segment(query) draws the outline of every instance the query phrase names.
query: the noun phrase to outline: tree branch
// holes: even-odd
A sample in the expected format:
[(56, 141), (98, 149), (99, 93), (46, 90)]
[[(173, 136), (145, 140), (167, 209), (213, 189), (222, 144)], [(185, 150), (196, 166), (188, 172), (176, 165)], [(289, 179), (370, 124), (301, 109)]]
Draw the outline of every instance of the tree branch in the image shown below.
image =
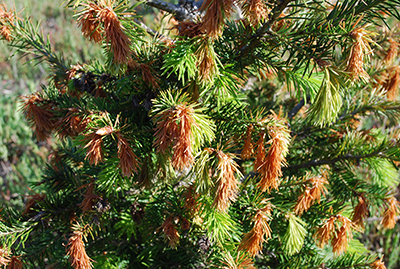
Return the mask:
[(372, 152), (372, 153), (364, 155), (354, 155), (348, 154), (337, 157), (332, 159), (312, 160), (308, 162), (300, 164), (295, 165), (291, 165), (287, 167), (282, 167), (282, 171), (289, 170), (295, 170), (304, 168), (308, 168), (328, 164), (333, 164), (342, 160), (358, 160), (373, 157), (379, 157), (386, 158), (388, 157), (381, 152)]
[(165, 11), (174, 15), (175, 19), (179, 20), (177, 21), (182, 21), (187, 20), (192, 21), (196, 19), (200, 14), (199, 10), (202, 4), (203, 4), (203, 0), (197, 1), (196, 2), (192, 0), (180, 0), (180, 4), (174, 4), (166, 2), (159, 0), (149, 0), (145, 3), (152, 7)]
[[(341, 121), (345, 120), (348, 118), (354, 118), (355, 115), (364, 113), (367, 111), (379, 111), (380, 108), (378, 103), (374, 105), (367, 105), (358, 107), (350, 112), (344, 112), (333, 124), (332, 122), (332, 126), (337, 124)], [(305, 138), (316, 132), (323, 131), (324, 129), (312, 125), (312, 126), (307, 127), (300, 132), (298, 133), (292, 133), (292, 137), (296, 136), (296, 140), (300, 140)], [(384, 106), (380, 107), (385, 109), (383, 110), (400, 110), (400, 106), (394, 105), (393, 106), (387, 105), (388, 106)], [(292, 112), (289, 112), (289, 116), (290, 114)], [(315, 129), (311, 130), (313, 129), (311, 128), (317, 128)]]
[(282, 13), (283, 11), (291, 1), (292, 0), (281, 0), (277, 1), (279, 4), (275, 6), (271, 13), (269, 14), (269, 18), (267, 22), (264, 23), (261, 27), (257, 29), (256, 33), (250, 37), (249, 42), (244, 46), (243, 46), (235, 60), (239, 60), (239, 59), (248, 55), (256, 46), (260, 44), (261, 40), (261, 38), (266, 32), (270, 30), (270, 29), (277, 19)]
[(299, 111), (305, 104), (305, 100), (304, 99), (300, 99), (302, 100), (288, 113), (288, 119), (292, 119)]
[(172, 42), (174, 41), (170, 38), (152, 29), (142, 22), (137, 19), (134, 19), (135, 23), (136, 23), (141, 27), (149, 34), (154, 37), (159, 38), (162, 40), (166, 40)]

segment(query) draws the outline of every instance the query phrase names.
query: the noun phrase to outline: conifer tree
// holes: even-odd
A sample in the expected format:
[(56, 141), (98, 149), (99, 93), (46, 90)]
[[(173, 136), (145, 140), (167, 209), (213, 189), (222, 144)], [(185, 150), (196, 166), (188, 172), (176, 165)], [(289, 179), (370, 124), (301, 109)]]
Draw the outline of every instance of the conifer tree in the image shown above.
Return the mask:
[[(22, 111), (40, 141), (55, 135), (60, 143), (49, 157), (43, 180), (30, 187), (35, 191), (27, 201), (23, 213), (4, 208), (0, 213), (0, 265), (9, 268), (362, 268), (385, 268), (383, 257), (371, 256), (356, 236), (364, 231), (368, 216), (381, 217), (380, 226), (389, 229), (395, 227), (400, 208), (396, 196), (398, 181), (400, 103), (398, 99), (400, 72), (398, 53), (399, 41), (400, 1), (364, 0), (335, 1), (315, 0), (233, 0), (181, 1), (177, 4), (155, 0), (134, 3), (122, 0), (72, 0), (63, 2), (65, 6), (75, 10), (76, 25), (89, 40), (102, 46), (105, 59), (93, 59), (84, 63), (74, 63), (52, 51), (49, 40), (42, 35), (33, 15), (24, 19), (22, 14), (0, 4), (0, 32), (3, 39), (18, 52), (33, 54), (36, 61), (48, 62), (49, 82), (41, 90), (22, 98)], [(146, 5), (162, 10), (168, 19), (146, 24), (140, 15)]]

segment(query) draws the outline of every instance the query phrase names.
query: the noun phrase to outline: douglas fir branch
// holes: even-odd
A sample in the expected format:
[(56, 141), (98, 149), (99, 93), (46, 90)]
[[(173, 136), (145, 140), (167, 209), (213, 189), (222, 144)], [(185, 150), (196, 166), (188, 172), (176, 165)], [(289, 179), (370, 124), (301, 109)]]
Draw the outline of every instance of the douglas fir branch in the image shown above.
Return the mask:
[(400, 36), (400, 1), (362, 0), (341, 1), (315, 0), (211, 0), (168, 2), (149, 0), (140, 2), (121, 0), (68, 0), (59, 3), (75, 13), (72, 18), (84, 37), (104, 51), (103, 58), (74, 62), (53, 50), (51, 39), (43, 36), (34, 14), (25, 14), (0, 3), (0, 37), (16, 54), (29, 55), (34, 62), (47, 62), (49, 80), (37, 91), (21, 98), (21, 110), (38, 141), (56, 141), (40, 182), (31, 182), (31, 192), (21, 213), (6, 207), (0, 211), (0, 266), (6, 268), (285, 268), (385, 268), (391, 254), (370, 249), (367, 234), (372, 229), (396, 229), (400, 208), (398, 200), (400, 153), (400, 104), (399, 100), (400, 68), (399, 50)]

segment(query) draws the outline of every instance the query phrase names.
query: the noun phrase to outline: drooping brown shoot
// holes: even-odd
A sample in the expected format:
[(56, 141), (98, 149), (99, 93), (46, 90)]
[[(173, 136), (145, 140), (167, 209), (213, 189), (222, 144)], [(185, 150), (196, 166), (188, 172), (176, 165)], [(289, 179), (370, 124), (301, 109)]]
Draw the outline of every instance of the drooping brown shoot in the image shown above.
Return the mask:
[(308, 212), (307, 211), (316, 201), (320, 204), (321, 196), (322, 195), (324, 195), (327, 191), (326, 187), (325, 187), (328, 183), (326, 176), (323, 172), (322, 175), (316, 176), (309, 179), (308, 180), (312, 185), (311, 187), (307, 186), (304, 192), (299, 197), (297, 203), (294, 208), (294, 210), (295, 214), (300, 215), (304, 212)]
[(247, 128), (247, 132), (246, 130), (244, 145), (241, 154), (241, 158), (244, 160), (251, 158), (254, 152), (251, 137), (253, 129), (253, 125), (251, 123)]
[(22, 261), (18, 258), (20, 258), (20, 256), (15, 256), (11, 257), (10, 261), (7, 267), (7, 269), (23, 269), (23, 265), (24, 265)]
[(86, 135), (84, 141), (87, 145), (83, 148), (88, 148), (85, 159), (89, 159), (89, 163), (92, 165), (96, 165), (101, 162), (103, 161), (104, 157), (103, 150), (104, 144), (102, 138), (104, 136), (110, 134), (114, 131), (112, 127), (113, 126), (108, 126), (101, 128), (94, 132), (90, 133)]
[(14, 24), (14, 20), (16, 19), (15, 14), (14, 12), (10, 10), (8, 12), (5, 4), (0, 4), (0, 35), (3, 36), (4, 39), (10, 42), (12, 39), (11, 34), (11, 28)]
[(387, 200), (388, 205), (384, 213), (383, 219), (382, 219), (381, 223), (385, 229), (393, 229), (395, 226), (397, 221), (396, 218), (399, 214), (400, 210), (400, 206), (399, 203), (395, 197), (392, 197)]
[(95, 3), (83, 4), (85, 8), (80, 14), (77, 20), (78, 24), (81, 28), (83, 35), (94, 41), (99, 43), (103, 40), (103, 36), (105, 36), (106, 42), (110, 44), (113, 55), (114, 62), (121, 64), (126, 63), (130, 57), (132, 53), (130, 46), (131, 42), (126, 34), (124, 29), (117, 14), (114, 10), (115, 0), (100, 0)]
[(82, 210), (83, 214), (84, 214), (92, 209), (96, 202), (100, 197), (94, 193), (94, 183), (92, 182), (93, 183), (89, 183), (86, 188), (86, 192), (83, 196), (85, 197), (79, 205)]
[(174, 222), (174, 218), (173, 216), (169, 216), (164, 222), (162, 226), (161, 225), (162, 230), (169, 242), (169, 244), (173, 249), (178, 244), (180, 237), (180, 236), (175, 226)]
[(139, 164), (138, 158), (134, 153), (127, 139), (123, 137), (121, 133), (116, 133), (117, 138), (118, 142), (118, 157), (120, 160), (119, 166), (121, 169), (123, 175), (127, 177), (131, 177), (133, 173), (137, 173), (138, 172)]
[(255, 26), (257, 25), (264, 20), (269, 18), (268, 17), (269, 11), (266, 5), (264, 0), (244, 0), (242, 4), (242, 13), (244, 17), (248, 19), (251, 25)]
[(239, 168), (237, 164), (230, 155), (224, 153), (220, 150), (217, 150), (218, 164), (217, 168), (218, 174), (217, 183), (218, 185), (213, 204), (218, 210), (223, 211), (227, 210), (231, 202), (235, 201), (237, 194), (238, 185), (239, 183), (234, 174), (240, 174)]
[(398, 53), (398, 48), (400, 44), (390, 37), (388, 40), (390, 44), (389, 48), (386, 52), (384, 59), (384, 63), (385, 61), (386, 65), (388, 65), (392, 64), (396, 57), (397, 57)]
[(363, 229), (365, 228), (364, 223), (365, 218), (367, 217), (369, 213), (368, 209), (368, 205), (364, 195), (360, 195), (359, 197), (358, 195), (358, 203), (356, 207), (354, 209), (352, 216), (352, 222), (357, 225)]
[(322, 247), (330, 241), (333, 249), (333, 252), (338, 255), (342, 253), (347, 251), (348, 245), (348, 241), (352, 239), (353, 234), (352, 233), (352, 229), (360, 231), (355, 224), (348, 218), (341, 215), (336, 215), (331, 217), (324, 222), (323, 226), (318, 229), (314, 237), (319, 241), (319, 246)]
[(245, 250), (253, 257), (262, 251), (263, 243), (267, 241), (271, 236), (271, 229), (268, 223), (270, 219), (272, 207), (268, 205), (263, 208), (257, 211), (256, 215), (254, 217), (253, 222), (254, 220), (254, 225), (250, 232), (246, 233), (243, 238), (239, 246), (239, 250)]
[(194, 163), (194, 159), (192, 145), (192, 125), (195, 124), (193, 117), (194, 108), (185, 104), (181, 104), (177, 106), (165, 111), (161, 114), (155, 130), (155, 138), (154, 145), (157, 149), (158, 152), (165, 153), (166, 150), (172, 147), (173, 149), (172, 164), (175, 169), (182, 170), (185, 168), (189, 167)]
[(383, 83), (383, 88), (386, 92), (387, 98), (390, 100), (396, 100), (398, 94), (398, 90), (400, 85), (400, 67), (398, 66), (394, 66), (396, 67), (389, 68), (387, 71), (389, 75), (388, 79)]
[(353, 30), (348, 35), (353, 38), (355, 41), (352, 46), (350, 52), (347, 62), (347, 67), (346, 71), (349, 72), (351, 80), (356, 80), (361, 79), (365, 80), (369, 79), (369, 75), (364, 68), (364, 58), (372, 54), (372, 50), (369, 44), (374, 42), (371, 37), (375, 34), (374, 33), (365, 29), (364, 27), (360, 27)]
[(270, 137), (269, 143), (270, 145), (267, 155), (265, 158), (263, 163), (257, 168), (260, 174), (261, 178), (258, 184), (258, 186), (263, 192), (268, 190), (268, 192), (272, 189), (278, 189), (279, 184), (278, 179), (282, 176), (282, 172), (281, 167), (287, 163), (285, 157), (288, 152), (288, 149), (290, 141), (290, 133), (286, 125), (286, 120), (273, 113), (270, 117), (271, 120), (268, 126), (268, 133)]
[(90, 258), (87, 254), (85, 248), (85, 246), (83, 240), (83, 233), (80, 231), (74, 231), (71, 235), (68, 241), (67, 248), (67, 255), (69, 255), (69, 262), (70, 260), (72, 266), (76, 269), (91, 269), (93, 266)]
[(25, 113), (25, 117), (35, 130), (36, 136), (39, 141), (43, 141), (50, 137), (51, 133), (55, 126), (54, 123), (54, 115), (52, 111), (52, 107), (51, 102), (45, 101), (42, 97), (37, 94), (33, 94), (31, 95), (22, 97), (23, 101), (22, 111)]

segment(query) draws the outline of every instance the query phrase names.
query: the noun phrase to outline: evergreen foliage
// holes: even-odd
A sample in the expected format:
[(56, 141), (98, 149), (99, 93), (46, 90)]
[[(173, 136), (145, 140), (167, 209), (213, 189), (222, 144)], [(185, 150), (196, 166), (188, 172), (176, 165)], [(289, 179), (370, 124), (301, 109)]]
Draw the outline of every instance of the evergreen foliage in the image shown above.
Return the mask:
[[(0, 4), (0, 34), (15, 52), (35, 55), (34, 63), (48, 62), (49, 82), (40, 91), (22, 98), (22, 111), (40, 141), (54, 134), (59, 138), (57, 149), (50, 155), (41, 181), (32, 183), (32, 189), (41, 191), (32, 195), (21, 213), (5, 207), (0, 212), (0, 265), (9, 268), (205, 268), (384, 268), (383, 259), (370, 254), (356, 236), (364, 231), (368, 216), (380, 218), (380, 225), (386, 229), (395, 228), (400, 209), (396, 196), (398, 181), (400, 103), (398, 97), (400, 74), (398, 55), (400, 1), (299, 1), (295, 0), (259, 1), (205, 0), (201, 2), (182, 1), (177, 5), (151, 0), (135, 4), (122, 0), (70, 0), (63, 3), (75, 11), (77, 24), (85, 37), (103, 47), (104, 61), (94, 60), (76, 64), (53, 52), (49, 39), (42, 36), (39, 25)], [(169, 29), (164, 33), (157, 32), (141, 21), (140, 8), (146, 4), (169, 12), (176, 17), (153, 27)]]

